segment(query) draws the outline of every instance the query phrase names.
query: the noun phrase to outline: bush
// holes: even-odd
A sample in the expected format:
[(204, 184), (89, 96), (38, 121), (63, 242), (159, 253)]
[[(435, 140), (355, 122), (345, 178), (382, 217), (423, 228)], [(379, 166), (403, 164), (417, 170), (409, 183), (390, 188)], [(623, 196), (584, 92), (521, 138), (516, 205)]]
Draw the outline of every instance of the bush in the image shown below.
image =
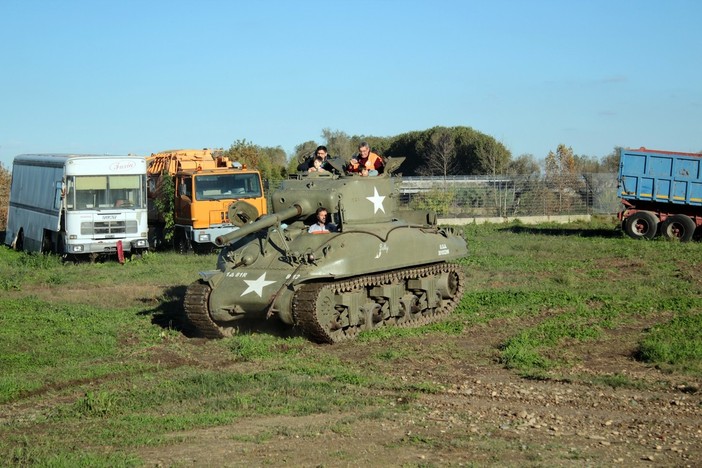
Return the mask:
[(5, 231), (7, 224), (7, 216), (9, 205), (11, 178), (11, 172), (0, 163), (0, 231)]

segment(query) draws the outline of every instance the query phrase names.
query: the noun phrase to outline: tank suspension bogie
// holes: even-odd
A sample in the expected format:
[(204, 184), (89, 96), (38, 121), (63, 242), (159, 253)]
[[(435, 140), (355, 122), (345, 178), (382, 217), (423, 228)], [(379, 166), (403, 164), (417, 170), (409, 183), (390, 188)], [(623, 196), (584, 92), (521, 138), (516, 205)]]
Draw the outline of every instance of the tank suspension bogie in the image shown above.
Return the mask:
[(429, 266), (402, 270), (335, 282), (303, 284), (293, 299), (293, 316), (295, 321), (309, 337), (318, 342), (334, 343), (354, 338), (361, 331), (387, 326), (416, 327), (436, 321), (451, 313), (459, 303), (464, 287), (464, 276), (460, 266), (449, 264), (436, 264)]

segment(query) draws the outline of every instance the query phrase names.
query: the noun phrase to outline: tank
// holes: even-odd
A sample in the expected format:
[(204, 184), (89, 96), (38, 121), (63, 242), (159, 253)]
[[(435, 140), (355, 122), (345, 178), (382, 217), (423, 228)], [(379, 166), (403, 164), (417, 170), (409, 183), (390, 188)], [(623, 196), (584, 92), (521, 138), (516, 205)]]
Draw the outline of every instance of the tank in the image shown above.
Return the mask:
[[(229, 218), (239, 225), (238, 229), (217, 238), (216, 243), (222, 246), (215, 270), (200, 273), (201, 278), (187, 288), (184, 303), (186, 323), (200, 335), (209, 338), (224, 338), (235, 332), (242, 320), (277, 316), (284, 324), (300, 328), (311, 340), (322, 343), (336, 343), (352, 339), (361, 331), (390, 326), (415, 327), (442, 320), (456, 308), (464, 291), (465, 277), (461, 266), (452, 262), (467, 255), (467, 242), (454, 228), (437, 226), (437, 216), (433, 212), (397, 211), (400, 177), (393, 175), (405, 158), (388, 158), (384, 173), (374, 177), (344, 174), (343, 168), (327, 173), (301, 173), (285, 181), (271, 196), (272, 212), (252, 222), (257, 212), (242, 201), (230, 206)], [(309, 234), (308, 227), (316, 222), (316, 210), (323, 206), (337, 228), (335, 232)]]

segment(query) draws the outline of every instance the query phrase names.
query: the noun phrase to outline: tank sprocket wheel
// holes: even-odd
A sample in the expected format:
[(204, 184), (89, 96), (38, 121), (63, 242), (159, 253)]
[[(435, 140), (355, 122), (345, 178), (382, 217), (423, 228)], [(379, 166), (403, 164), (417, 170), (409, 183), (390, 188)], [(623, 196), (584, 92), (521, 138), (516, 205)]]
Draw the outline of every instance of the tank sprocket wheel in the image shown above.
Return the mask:
[(211, 339), (225, 338), (233, 335), (234, 331), (234, 327), (223, 327), (214, 322), (210, 317), (208, 305), (211, 289), (210, 285), (200, 280), (190, 284), (186, 291), (184, 302), (184, 308), (186, 320), (186, 326), (199, 335)]
[[(465, 279), (461, 266), (452, 264), (435, 264), (423, 267), (399, 270), (382, 274), (359, 277), (337, 282), (311, 283), (303, 284), (293, 299), (293, 317), (296, 324), (300, 326), (305, 334), (315, 341), (323, 343), (336, 343), (353, 339), (362, 330), (384, 326), (393, 326), (405, 328), (414, 328), (435, 322), (449, 315), (457, 306), (462, 296), (465, 285)], [(413, 310), (407, 311), (400, 317), (391, 317), (374, 324), (370, 327), (365, 324), (351, 324), (343, 307), (336, 306), (335, 295), (365, 292), (376, 286), (397, 284), (413, 279), (418, 279), (447, 274), (445, 292), (449, 297), (439, 301), (439, 306), (435, 308), (418, 309), (419, 304), (406, 289), (405, 302)]]

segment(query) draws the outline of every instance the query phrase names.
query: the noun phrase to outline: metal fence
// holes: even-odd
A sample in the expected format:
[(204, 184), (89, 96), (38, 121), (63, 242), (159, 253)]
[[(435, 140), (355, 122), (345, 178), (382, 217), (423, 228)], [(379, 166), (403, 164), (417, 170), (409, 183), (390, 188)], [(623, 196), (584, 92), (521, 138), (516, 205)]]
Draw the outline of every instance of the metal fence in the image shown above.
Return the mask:
[[(585, 173), (560, 177), (532, 176), (451, 176), (446, 178), (440, 177), (404, 177), (400, 185), (399, 194), (399, 209), (431, 210), (444, 217), (505, 217), (570, 215), (587, 214), (613, 214), (619, 210), (620, 204), (617, 194), (616, 173)], [(270, 193), (278, 188), (279, 183), (271, 182), (269, 186)]]
[(617, 212), (620, 204), (617, 195), (616, 174), (590, 173), (559, 177), (531, 176), (478, 177), (456, 176), (445, 179), (441, 177), (404, 177), (400, 190), (400, 208), (417, 209), (430, 209), (443, 216), (498, 217), (541, 216), (583, 214), (609, 214)]

